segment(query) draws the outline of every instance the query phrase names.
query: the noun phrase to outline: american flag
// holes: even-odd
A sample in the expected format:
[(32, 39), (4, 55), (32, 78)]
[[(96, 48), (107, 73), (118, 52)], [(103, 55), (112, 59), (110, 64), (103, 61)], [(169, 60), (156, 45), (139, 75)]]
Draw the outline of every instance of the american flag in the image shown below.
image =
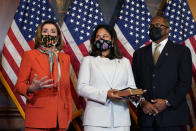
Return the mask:
[[(149, 11), (148, 11), (146, 3), (145, 4), (144, 0), (124, 0), (124, 3), (120, 12), (120, 15), (114, 27), (117, 33), (117, 35), (119, 42), (119, 46), (122, 52), (125, 57), (129, 58), (130, 61), (132, 61), (132, 56), (135, 50), (149, 43), (150, 41), (149, 42), (150, 39), (148, 35), (148, 27), (149, 23), (151, 20), (151, 16)], [(131, 115), (135, 122), (137, 123), (137, 120), (136, 109), (131, 103), (131, 108), (129, 108), (131, 113)]]
[[(88, 52), (90, 48), (90, 41), (89, 41), (91, 33), (92, 33), (96, 25), (105, 23), (104, 22), (104, 19), (103, 19), (101, 11), (98, 4), (97, 0), (75, 0), (71, 5), (70, 9), (67, 14), (64, 20), (64, 22), (61, 29), (62, 29), (64, 35), (67, 43), (70, 47), (70, 51), (72, 51), (73, 56), (78, 63), (79, 64), (84, 56), (88, 55)], [(79, 67), (80, 66), (78, 66), (73, 69), (76, 71), (76, 75), (78, 73)]]
[(151, 16), (144, 1), (145, 0), (124, 0), (124, 3), (120, 12), (120, 15), (117, 22), (116, 23), (114, 28), (116, 30), (119, 41), (119, 45), (124, 56), (128, 57), (130, 60), (131, 62), (134, 50), (135, 50), (146, 44), (148, 44), (150, 39), (148, 35), (148, 27), (149, 23), (151, 20)]
[(196, 78), (196, 25), (194, 19), (190, 10), (188, 4), (186, 0), (169, 0), (168, 4), (164, 12), (164, 16), (165, 16), (169, 19), (170, 23), (170, 30), (169, 39), (173, 41), (174, 42), (179, 43), (185, 45), (190, 49), (192, 56), (192, 61), (193, 79), (193, 83), (188, 95), (187, 96), (187, 101), (189, 106), (190, 114), (190, 125), (186, 127), (188, 131), (194, 127), (196, 128), (196, 84), (195, 86)]
[(56, 21), (56, 18), (54, 14), (50, 5), (47, 0), (21, 0), (19, 6), (17, 10), (10, 28), (9, 29), (6, 37), (4, 43), (3, 52), (2, 50), (1, 68), (0, 77), (6, 89), (11, 97), (18, 108), (23, 118), (25, 118), (24, 109), (26, 99), (24, 97), (20, 96), (14, 91), (14, 87), (16, 83), (17, 79), (17, 75), (20, 65), (23, 53), (28, 50), (33, 49), (34, 45), (34, 40), (35, 32), (39, 24), (46, 20), (51, 20)]
[[(74, 89), (76, 89), (76, 87), (78, 75), (80, 64), (84, 56), (87, 56), (90, 49), (90, 37), (96, 25), (100, 24), (104, 24), (104, 20), (100, 9), (97, 0), (74, 0), (71, 5), (66, 16), (62, 25), (61, 29), (63, 33), (65, 42), (65, 46), (64, 51), (69, 53), (71, 57), (71, 84)], [(78, 98), (76, 91), (72, 91), (72, 96), (76, 104), (76, 108), (77, 110), (86, 108), (85, 107), (85, 100), (82, 98)]]

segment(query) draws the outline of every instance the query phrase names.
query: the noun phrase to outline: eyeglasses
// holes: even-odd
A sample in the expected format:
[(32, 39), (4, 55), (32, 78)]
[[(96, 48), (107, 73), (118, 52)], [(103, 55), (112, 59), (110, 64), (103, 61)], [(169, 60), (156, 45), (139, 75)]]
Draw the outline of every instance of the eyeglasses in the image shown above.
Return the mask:
[(155, 27), (160, 28), (162, 27), (169, 28), (168, 26), (161, 24), (157, 23), (155, 24), (151, 24), (150, 23), (149, 28), (151, 28)]

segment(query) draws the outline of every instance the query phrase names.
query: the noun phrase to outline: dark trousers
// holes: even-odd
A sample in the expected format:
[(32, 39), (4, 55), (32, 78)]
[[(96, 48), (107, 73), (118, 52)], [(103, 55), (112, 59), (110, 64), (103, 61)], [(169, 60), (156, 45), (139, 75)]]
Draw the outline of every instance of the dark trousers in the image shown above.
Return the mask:
[(172, 126), (170, 127), (140, 127), (140, 130), (138, 131), (182, 131), (183, 127), (181, 126)]

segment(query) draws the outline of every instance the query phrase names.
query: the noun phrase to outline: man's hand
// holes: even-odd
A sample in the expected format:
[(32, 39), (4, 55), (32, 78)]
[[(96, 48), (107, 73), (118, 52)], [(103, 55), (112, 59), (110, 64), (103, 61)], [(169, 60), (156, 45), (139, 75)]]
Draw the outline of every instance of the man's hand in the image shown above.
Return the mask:
[(142, 109), (145, 114), (152, 115), (153, 114), (154, 115), (158, 114), (158, 110), (154, 107), (154, 105), (149, 102), (145, 100), (142, 100), (140, 103), (140, 105)]
[(157, 98), (159, 99), (151, 100), (151, 102), (152, 102), (154, 107), (160, 112), (161, 112), (166, 109), (167, 105), (166, 107), (166, 100), (164, 99)]

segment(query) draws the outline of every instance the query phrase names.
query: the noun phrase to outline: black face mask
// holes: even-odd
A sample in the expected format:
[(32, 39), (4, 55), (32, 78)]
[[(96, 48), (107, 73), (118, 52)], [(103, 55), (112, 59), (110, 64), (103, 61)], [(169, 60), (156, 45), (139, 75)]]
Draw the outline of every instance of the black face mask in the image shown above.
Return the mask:
[(95, 44), (97, 49), (101, 51), (104, 51), (109, 49), (113, 47), (112, 41), (110, 40), (98, 39), (100, 40), (95, 41), (95, 43), (93, 44)]
[(42, 35), (41, 38), (42, 41), (44, 46), (49, 47), (53, 46), (57, 44), (57, 37), (55, 36), (46, 35)]
[(162, 38), (163, 36), (161, 33), (163, 29), (158, 27), (152, 27), (149, 31), (149, 36), (152, 41), (156, 41)]

